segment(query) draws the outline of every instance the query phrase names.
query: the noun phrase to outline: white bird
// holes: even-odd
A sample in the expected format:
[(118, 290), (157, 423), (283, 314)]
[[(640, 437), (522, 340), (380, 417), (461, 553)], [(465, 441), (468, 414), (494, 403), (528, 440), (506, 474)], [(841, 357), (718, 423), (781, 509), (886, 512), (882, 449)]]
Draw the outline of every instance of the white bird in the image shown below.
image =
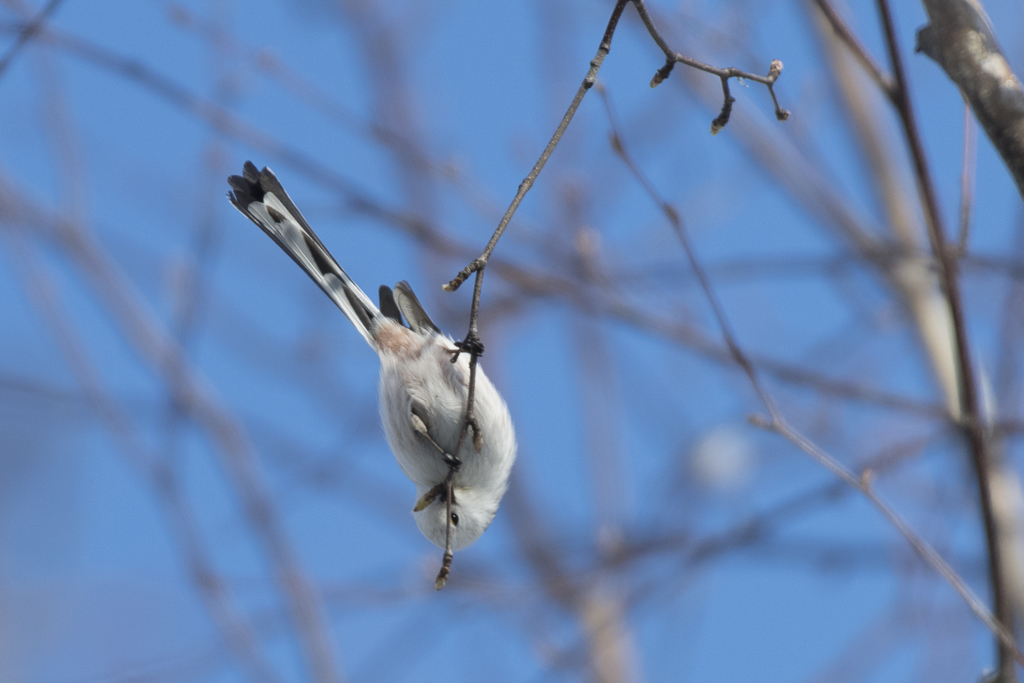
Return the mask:
[(228, 181), (233, 191), (227, 195), (233, 205), (272, 238), (309, 276), (331, 298), (380, 357), (379, 405), (386, 438), (404, 474), (415, 483), (417, 500), (412, 513), (422, 534), (438, 547), (445, 548), (447, 531), (445, 482), (454, 455), (460, 464), (452, 479), (451, 526), (453, 551), (474, 543), (491, 523), (506, 489), (517, 446), (512, 421), (505, 402), (478, 365), (476, 373), (474, 409), (479, 439), (471, 429), (458, 454), (454, 453), (462, 426), (469, 381), (468, 353), (459, 353), (452, 339), (439, 331), (423, 308), (407, 282), (398, 282), (393, 291), (383, 284), (379, 290), (379, 309), (343, 270), (317, 237), (271, 170), (246, 162), (241, 176), (231, 176)]

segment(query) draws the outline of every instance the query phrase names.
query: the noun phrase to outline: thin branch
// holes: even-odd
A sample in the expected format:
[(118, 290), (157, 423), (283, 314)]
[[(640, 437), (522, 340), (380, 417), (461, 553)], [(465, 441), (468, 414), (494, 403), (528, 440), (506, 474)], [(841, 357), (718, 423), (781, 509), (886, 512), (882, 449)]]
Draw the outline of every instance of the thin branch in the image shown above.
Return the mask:
[(666, 65), (657, 72), (651, 83), (653, 88), (666, 79), (677, 62), (717, 76), (721, 79), (725, 98), (722, 112), (712, 127), (712, 132), (717, 133), (728, 120), (728, 112), (734, 99), (729, 95), (728, 79), (733, 78), (747, 79), (767, 86), (775, 103), (776, 115), (779, 120), (786, 120), (790, 113), (780, 107), (773, 89), (774, 83), (781, 74), (783, 66), (781, 60), (772, 60), (767, 77), (746, 72), (733, 67), (722, 68), (709, 65), (671, 50), (655, 26), (643, 0), (618, 0), (610, 18), (597, 52), (583, 81), (567, 111), (532, 170), (520, 185), (517, 193), (481, 255), (464, 268), (452, 281), (443, 287), (445, 291), (454, 292), (472, 274), (486, 267), (487, 261), (526, 194), (532, 186), (566, 130), (583, 98), (596, 81), (597, 74), (605, 58), (610, 51), (611, 42), (619, 20), (626, 4), (633, 4), (653, 39), (666, 56)]
[(720, 115), (712, 122), (711, 131), (713, 135), (718, 133), (728, 122), (734, 100), (729, 93), (728, 79), (733, 78), (741, 78), (765, 85), (771, 95), (775, 109), (776, 118), (780, 121), (786, 121), (791, 113), (780, 106), (774, 90), (774, 84), (781, 74), (783, 67), (782, 61), (776, 59), (771, 62), (766, 76), (746, 72), (734, 67), (719, 68), (699, 61), (683, 55), (671, 49), (658, 30), (646, 7), (644, 0), (631, 0), (652, 38), (665, 55), (666, 63), (655, 74), (650, 83), (652, 89), (668, 78), (677, 62), (695, 69), (718, 76), (721, 80), (724, 93), (724, 102)]
[(846, 483), (861, 492), (887, 519), (911, 545), (919, 555), (953, 587), (972, 611), (996, 637), (1009, 657), (1024, 665), (1024, 655), (1017, 648), (1014, 636), (988, 609), (985, 604), (947, 562), (890, 507), (878, 497), (872, 486), (872, 470), (865, 470), (859, 478), (781, 419), (773, 416), (771, 420), (751, 419), (754, 425), (773, 431), (781, 435), (831, 471)]
[[(712, 124), (712, 134), (716, 134), (728, 121), (734, 99), (729, 95), (728, 79), (736, 77), (749, 79), (767, 86), (775, 104), (776, 115), (779, 120), (786, 120), (790, 113), (779, 106), (773, 87), (783, 68), (781, 61), (775, 60), (771, 63), (768, 76), (763, 77), (733, 68), (717, 68), (689, 58), (671, 50), (655, 27), (643, 0), (617, 0), (594, 58), (590, 63), (590, 67), (567, 110), (538, 160), (524, 180), (481, 254), (460, 271), (442, 290), (449, 292), (455, 292), (472, 274), (476, 274), (470, 313), (469, 328), (464, 341), (455, 343), (459, 349), (470, 354), (470, 371), (469, 390), (459, 442), (460, 448), (468, 429), (474, 427), (476, 440), (480, 438), (473, 417), (473, 391), (477, 358), (483, 353), (484, 347), (479, 337), (478, 320), (483, 274), (492, 253), (522, 201), (530, 190), (563, 136), (587, 92), (593, 87), (602, 64), (610, 51), (612, 39), (626, 4), (632, 3), (641, 17), (651, 36), (666, 55), (666, 64), (651, 81), (651, 87), (655, 87), (667, 77), (676, 62), (717, 75), (721, 78), (725, 99), (722, 111)], [(447, 562), (438, 576), (438, 582), (443, 586), (442, 574), (446, 578)], [(450, 552), (446, 549), (446, 562)], [(450, 516), (446, 523), (451, 524)]]
[[(490, 256), (522, 201), (531, 188), (567, 129), (584, 97), (596, 81), (597, 74), (604, 60), (610, 51), (612, 38), (624, 8), (631, 0), (618, 0), (607, 25), (605, 32), (594, 59), (590, 63), (590, 67), (567, 110), (541, 155), (530, 172), (520, 185), (517, 192), (481, 255), (460, 272), (452, 281), (443, 287), (444, 291), (453, 292), (472, 274), (485, 268)], [(474, 296), (474, 310), (471, 321), (475, 320), (475, 315), (479, 303)]]
[(633, 174), (655, 204), (659, 207), (671, 224), (683, 246), (695, 275), (698, 279), (721, 330), (723, 340), (732, 358), (746, 373), (757, 395), (772, 415), (778, 414), (772, 399), (762, 386), (753, 365), (737, 344), (728, 320), (706, 273), (697, 258), (678, 212), (671, 204), (664, 199), (628, 153), (619, 132), (617, 121), (606, 93), (603, 88), (598, 91), (603, 100), (612, 130), (611, 137), (612, 148)]
[[(607, 565), (617, 565), (656, 553), (667, 552), (682, 552), (687, 562), (695, 564), (719, 557), (729, 550), (738, 550), (769, 538), (773, 530), (781, 526), (783, 521), (805, 514), (811, 514), (853, 490), (842, 480), (821, 485), (761, 511), (721, 532), (702, 538), (694, 538), (680, 533), (642, 536), (622, 545), (615, 554), (605, 560)], [(918, 456), (924, 449), (950, 433), (949, 429), (943, 428), (935, 432), (884, 447), (863, 461), (859, 469), (869, 469), (877, 476), (889, 471), (908, 459)]]
[[(474, 271), (476, 275), (470, 313), (469, 329), (464, 341), (455, 343), (459, 350), (470, 354), (470, 366), (469, 387), (462, 427), (455, 453), (459, 454), (467, 432), (473, 426), (476, 440), (483, 438), (475, 424), (474, 413), (474, 394), (477, 359), (483, 352), (484, 348), (479, 338), (478, 325), (479, 308), (484, 270), (493, 251), (523, 199), (532, 187), (538, 176), (557, 146), (586, 94), (594, 84), (600, 67), (610, 50), (612, 38), (625, 6), (631, 0), (618, 0), (613, 11), (596, 54), (584, 79), (566, 112), (534, 167), (520, 185), (516, 194), (486, 246), (482, 254), (471, 262), (450, 282), (443, 286), (444, 291), (455, 292)], [(450, 565), (450, 547), (446, 547), (445, 560), (437, 579), (438, 588), (443, 587)], [(449, 513), (447, 535), (450, 536), (451, 517)], [(458, 357), (457, 353), (453, 358), (454, 363)]]
[[(441, 568), (435, 580), (435, 590), (441, 590), (447, 582), (453, 557), (452, 542), (452, 517), (451, 508), (453, 493), (453, 479), (460, 463), (457, 459), (470, 429), (474, 432), (473, 443), (478, 452), (482, 445), (482, 435), (474, 415), (476, 372), (478, 357), (483, 353), (483, 347), (478, 341), (475, 346), (470, 340), (465, 342), (455, 342), (460, 351), (453, 355), (453, 364), (458, 358), (459, 353), (464, 351), (469, 353), (469, 378), (465, 411), (462, 426), (454, 453), (454, 461), (450, 463), (448, 473), (443, 483), (446, 495), (446, 541)], [(482, 271), (477, 273), (477, 284), (474, 296), (476, 301), (479, 302), (479, 289)]]

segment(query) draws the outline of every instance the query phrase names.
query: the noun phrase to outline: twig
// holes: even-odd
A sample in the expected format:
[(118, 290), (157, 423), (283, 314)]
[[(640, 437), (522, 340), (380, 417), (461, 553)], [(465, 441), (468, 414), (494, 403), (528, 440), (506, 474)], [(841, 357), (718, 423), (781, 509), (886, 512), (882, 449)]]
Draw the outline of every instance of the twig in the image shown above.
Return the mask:
[(452, 479), (454, 475), (454, 469), (450, 468), (444, 483), (446, 497), (445, 501), (446, 513), (446, 527), (445, 548), (442, 561), (442, 565), (435, 579), (435, 590), (441, 590), (445, 585), (450, 574), (450, 570), (453, 557), (451, 534), (452, 530), (451, 517), (451, 510), (453, 490), (452, 489)]
[[(775, 105), (778, 120), (786, 120), (790, 113), (779, 106), (773, 87), (783, 68), (781, 60), (772, 60), (767, 77), (749, 73), (732, 67), (718, 68), (698, 61), (671, 50), (656, 28), (647, 10), (643, 0), (618, 0), (616, 4), (597, 52), (583, 81), (568, 109), (532, 170), (520, 185), (517, 193), (481, 255), (468, 264), (453, 280), (443, 287), (444, 291), (452, 292), (458, 289), (469, 276), (484, 269), (491, 254), (521, 202), (532, 186), (566, 130), (583, 98), (596, 81), (597, 73), (610, 50), (612, 38), (625, 5), (632, 2), (651, 36), (666, 56), (666, 65), (657, 72), (651, 83), (653, 88), (667, 77), (677, 62), (720, 77), (725, 95), (723, 111), (713, 124), (713, 133), (717, 133), (728, 120), (728, 112), (734, 99), (729, 95), (728, 78), (743, 78), (767, 85)], [(475, 314), (471, 314), (471, 332)], [(478, 305), (479, 301), (474, 301), (474, 310)]]
[[(594, 59), (590, 63), (590, 67), (569, 107), (534, 167), (520, 185), (517, 192), (481, 255), (464, 268), (453, 280), (443, 287), (444, 291), (455, 292), (472, 273), (483, 271), (490, 256), (523, 199), (531, 188), (567, 129), (584, 97), (596, 81), (597, 74), (604, 60), (610, 51), (612, 38), (624, 8), (631, 0), (618, 0), (607, 25), (605, 32)], [(474, 295), (474, 308), (471, 319), (471, 326), (475, 318), (479, 303)]]
[(913, 161), (934, 259), (938, 265), (938, 275), (950, 309), (955, 334), (962, 415), (962, 427), (970, 445), (971, 457), (976, 477), (988, 551), (989, 574), (996, 622), (1000, 623), (998, 656), (1001, 683), (1009, 683), (1016, 679), (1012, 658), (1019, 656), (1012, 635), (1008, 640), (1002, 636), (1006, 628), (1012, 628), (1013, 619), (1006, 578), (1003, 574), (1002, 552), (990, 487), (990, 453), (988, 448), (986, 428), (982, 421), (958, 280), (957, 262), (947, 245), (942, 218), (917, 128), (888, 0), (877, 0), (896, 84), (891, 99), (901, 121)]
[[(773, 87), (783, 68), (781, 61), (775, 60), (771, 63), (768, 75), (763, 77), (733, 68), (718, 68), (684, 56), (670, 49), (654, 25), (643, 0), (617, 0), (594, 58), (590, 63), (590, 67), (567, 110), (545, 148), (530, 172), (520, 184), (517, 192), (480, 256), (473, 260), (442, 288), (447, 292), (455, 292), (472, 274), (476, 274), (470, 313), (469, 328), (464, 341), (456, 344), (460, 350), (470, 354), (470, 370), (469, 391), (456, 454), (458, 454), (468, 429), (474, 427), (476, 440), (480, 438), (473, 419), (473, 393), (477, 357), (483, 354), (484, 347), (479, 336), (478, 321), (483, 275), (490, 257), (515, 213), (559, 143), (587, 92), (593, 87), (602, 64), (610, 51), (612, 39), (626, 4), (633, 3), (651, 36), (666, 55), (666, 65), (659, 70), (651, 82), (651, 87), (655, 87), (666, 78), (677, 62), (719, 76), (721, 80), (725, 98), (722, 111), (712, 124), (712, 134), (717, 134), (728, 121), (734, 99), (729, 95), (728, 78), (746, 78), (767, 86), (772, 97), (778, 120), (786, 120), (790, 113), (779, 106)], [(445, 565), (437, 578), (443, 587), (442, 575), (447, 576)], [(450, 515), (446, 524), (451, 525)], [(450, 552), (446, 549), (446, 561)], [(456, 353), (453, 362), (459, 357)]]
[[(451, 508), (453, 493), (452, 481), (459, 465), (458, 457), (470, 428), (474, 430), (474, 446), (478, 445), (482, 436), (475, 419), (474, 410), (475, 387), (477, 360), (484, 350), (478, 341), (475, 346), (468, 338), (466, 342), (456, 344), (459, 348), (459, 352), (465, 351), (470, 354), (469, 367), (469, 382), (463, 423), (454, 453), (455, 460), (450, 465), (444, 482), (446, 497), (446, 543), (441, 567), (435, 580), (435, 589), (440, 590), (444, 587), (450, 574), (450, 570), (453, 557), (452, 542), (452, 517)], [(482, 271), (477, 274), (477, 284), (474, 295), (475, 301), (479, 303), (479, 284), (481, 280)], [(457, 360), (459, 353), (453, 354), (452, 363)]]
[[(610, 50), (612, 37), (625, 6), (630, 0), (618, 0), (613, 11), (596, 54), (585, 77), (569, 107), (534, 167), (520, 185), (516, 194), (480, 256), (473, 260), (450, 282), (442, 287), (445, 292), (455, 292), (471, 274), (476, 273), (470, 313), (469, 330), (463, 342), (456, 343), (460, 350), (470, 354), (470, 370), (469, 385), (463, 423), (455, 453), (459, 454), (467, 432), (474, 423), (474, 396), (477, 359), (483, 352), (484, 348), (480, 340), (478, 330), (478, 316), (484, 269), (493, 251), (526, 194), (531, 188), (565, 132), (583, 98), (594, 84), (601, 65)], [(445, 561), (437, 579), (439, 589), (447, 578), (451, 552), (449, 539), (445, 553)], [(450, 538), (451, 514), (447, 519), (448, 529), (446, 533)], [(480, 438), (479, 432), (475, 430), (475, 440)], [(453, 358), (453, 363), (458, 357), (457, 353)]]
[(661, 209), (673, 227), (686, 253), (691, 266), (700, 282), (721, 331), (723, 339), (737, 364), (743, 369), (756, 393), (769, 414), (769, 420), (755, 416), (750, 419), (754, 425), (777, 432), (813, 458), (844, 482), (860, 491), (906, 539), (925, 561), (950, 583), (980, 620), (994, 633), (1009, 656), (1024, 664), (1024, 655), (1017, 650), (1012, 634), (986, 607), (948, 563), (893, 510), (875, 494), (871, 486), (871, 470), (867, 469), (858, 477), (787, 423), (770, 395), (763, 386), (753, 365), (737, 343), (728, 320), (706, 273), (696, 254), (677, 210), (660, 195), (629, 155), (618, 132), (613, 112), (606, 96), (605, 102), (612, 128), (612, 146), (651, 198)]
[(9, 48), (7, 52), (0, 60), (0, 79), (3, 76), (13, 59), (21, 49), (39, 30), (48, 17), (49, 17), (63, 0), (50, 0), (46, 6), (41, 10), (32, 21), (23, 28), (13, 45)]
[(752, 419), (754, 425), (778, 433), (830, 470), (846, 483), (860, 491), (904, 537), (925, 561), (952, 585), (971, 610), (997, 638), (1009, 657), (1024, 665), (1024, 655), (1017, 649), (1014, 637), (992, 614), (981, 599), (977, 596), (951, 566), (892, 509), (878, 497), (871, 485), (872, 470), (865, 470), (859, 478), (781, 419), (774, 417), (770, 420)]
[(724, 96), (724, 103), (720, 114), (712, 123), (711, 132), (714, 136), (726, 125), (730, 117), (732, 104), (735, 100), (730, 95), (728, 83), (729, 78), (740, 78), (750, 80), (766, 86), (772, 98), (777, 120), (784, 121), (789, 118), (790, 112), (780, 107), (773, 86), (784, 66), (780, 60), (773, 60), (770, 64), (769, 73), (765, 76), (749, 73), (733, 67), (722, 68), (713, 66), (685, 56), (671, 49), (659, 32), (645, 5), (645, 0), (631, 0), (636, 8), (644, 24), (652, 38), (665, 55), (666, 63), (655, 74), (650, 83), (652, 89), (668, 78), (676, 63), (681, 63), (687, 66), (718, 76), (721, 80)]

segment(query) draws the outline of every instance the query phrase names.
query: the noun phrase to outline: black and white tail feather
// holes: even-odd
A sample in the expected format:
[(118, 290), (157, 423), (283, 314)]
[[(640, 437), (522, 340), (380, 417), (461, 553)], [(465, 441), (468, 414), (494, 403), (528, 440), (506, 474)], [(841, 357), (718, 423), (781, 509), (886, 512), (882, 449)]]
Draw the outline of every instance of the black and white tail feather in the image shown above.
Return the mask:
[(280, 246), (336, 304), (372, 347), (377, 348), (371, 333), (374, 320), (382, 314), (400, 323), (404, 314), (413, 330), (421, 334), (439, 331), (422, 307), (409, 285), (404, 281), (397, 284), (394, 292), (383, 284), (380, 289), (380, 310), (373, 303), (340, 266), (308, 224), (270, 168), (259, 171), (253, 163), (246, 161), (242, 176), (230, 176), (228, 180), (233, 192), (228, 194), (229, 200), (241, 212), (248, 217)]
[[(443, 549), (449, 522), (445, 502), (438, 494), (438, 487), (448, 474), (448, 463), (457, 443), (468, 382), (468, 361), (465, 354), (451, 362), (455, 349), (452, 340), (441, 332), (426, 313), (408, 283), (401, 281), (392, 289), (386, 286), (379, 287), (379, 309), (344, 271), (315, 234), (271, 170), (246, 162), (241, 176), (229, 177), (231, 203), (276, 242), (339, 307), (381, 359), (380, 406), (386, 437), (403, 471), (417, 485), (417, 503), (413, 510), (417, 525), (427, 538)], [(516, 441), (507, 406), (478, 366), (474, 407), (478, 426), (485, 439), (479, 450), (467, 442), (456, 456), (463, 463), (454, 478), (451, 520), (454, 550), (464, 547), (478, 539), (494, 517), (516, 455)]]

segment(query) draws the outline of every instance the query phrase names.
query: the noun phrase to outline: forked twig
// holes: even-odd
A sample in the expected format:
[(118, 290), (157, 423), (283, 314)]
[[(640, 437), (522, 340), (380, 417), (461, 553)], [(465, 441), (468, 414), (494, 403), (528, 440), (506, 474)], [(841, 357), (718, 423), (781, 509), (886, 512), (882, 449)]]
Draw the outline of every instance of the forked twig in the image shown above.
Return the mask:
[(704, 63), (681, 54), (671, 49), (657, 29), (646, 7), (644, 0), (632, 0), (644, 24), (652, 38), (665, 55), (666, 61), (665, 65), (659, 69), (651, 79), (650, 86), (654, 88), (668, 78), (677, 62), (717, 76), (721, 79), (724, 97), (723, 105), (719, 116), (712, 122), (711, 132), (714, 136), (727, 124), (731, 114), (732, 105), (735, 100), (730, 93), (728, 80), (732, 78), (741, 78), (765, 85), (771, 95), (775, 109), (776, 118), (780, 121), (786, 121), (791, 113), (781, 107), (774, 91), (774, 83), (781, 74), (783, 67), (782, 62), (778, 59), (771, 61), (768, 74), (764, 76), (747, 72), (734, 67), (720, 68)]

